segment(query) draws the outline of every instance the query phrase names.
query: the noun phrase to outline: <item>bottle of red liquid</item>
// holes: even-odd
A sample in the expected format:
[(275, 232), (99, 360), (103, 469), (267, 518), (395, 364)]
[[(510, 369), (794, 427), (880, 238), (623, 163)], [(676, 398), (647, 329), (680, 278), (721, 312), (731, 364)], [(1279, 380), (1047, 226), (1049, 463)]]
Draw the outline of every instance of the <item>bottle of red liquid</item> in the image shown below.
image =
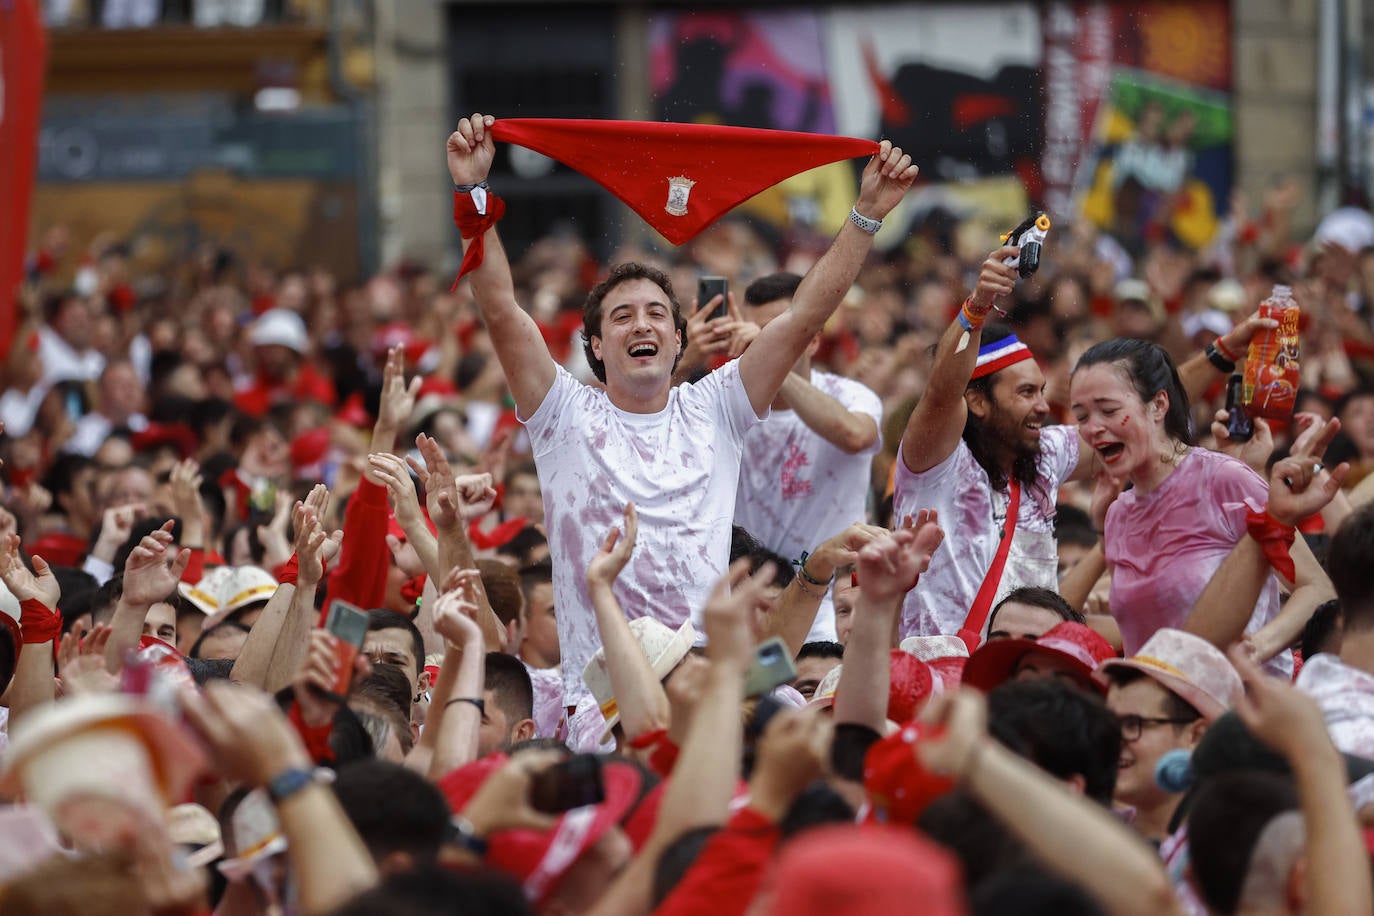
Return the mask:
[(1299, 325), (1300, 311), (1288, 286), (1275, 285), (1270, 297), (1260, 304), (1260, 316), (1278, 321), (1278, 328), (1263, 330), (1255, 334), (1250, 343), (1246, 359), (1242, 400), (1248, 415), (1272, 420), (1286, 420), (1292, 415), (1299, 381)]

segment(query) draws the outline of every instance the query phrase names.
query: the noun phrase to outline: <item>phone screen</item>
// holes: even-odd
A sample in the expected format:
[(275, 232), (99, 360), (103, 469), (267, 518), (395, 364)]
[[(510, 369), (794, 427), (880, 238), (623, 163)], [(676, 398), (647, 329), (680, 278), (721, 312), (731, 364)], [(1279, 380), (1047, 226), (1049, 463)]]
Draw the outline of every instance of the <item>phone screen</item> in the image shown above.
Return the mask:
[(778, 686), (792, 681), (796, 676), (796, 668), (785, 641), (780, 637), (774, 637), (760, 644), (756, 649), (756, 656), (746, 680), (746, 697), (752, 697), (764, 694)]
[(346, 602), (336, 599), (330, 603), (323, 628), (337, 638), (335, 646), (334, 693), (342, 697), (347, 695), (351, 685), (355, 659), (360, 651), (368, 631), (369, 616), (360, 609)]
[(1227, 431), (1229, 436), (1233, 441), (1244, 442), (1252, 438), (1254, 431), (1253, 421), (1248, 415), (1242, 402), (1243, 375), (1235, 373), (1228, 378), (1227, 395), (1225, 408), (1228, 414)]
[(722, 297), (720, 302), (712, 311), (711, 315), (712, 319), (728, 316), (728, 281), (725, 277), (715, 276), (702, 276), (699, 281), (698, 300), (698, 306), (704, 308), (716, 296)]

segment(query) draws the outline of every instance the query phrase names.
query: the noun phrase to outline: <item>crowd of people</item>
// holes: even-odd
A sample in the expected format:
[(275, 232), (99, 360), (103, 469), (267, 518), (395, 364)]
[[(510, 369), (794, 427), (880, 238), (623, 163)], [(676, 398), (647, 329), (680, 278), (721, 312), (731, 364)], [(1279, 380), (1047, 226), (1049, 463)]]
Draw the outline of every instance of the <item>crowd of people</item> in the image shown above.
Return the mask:
[[(500, 188), (489, 185), (494, 118), (474, 113), (447, 140), (463, 272), (451, 289), (435, 270), (407, 262), (350, 288), (320, 269), (276, 269), (212, 249), (151, 271), (126, 240), (103, 238), (76, 252), (64, 227), (47, 227), (33, 250), (1, 393), (0, 582), (0, 913), (941, 913), (1370, 913), (1374, 898), (1374, 217), (1353, 208), (1329, 214), (1310, 239), (1295, 237), (1293, 187), (1272, 191), (1252, 217), (1239, 196), (1216, 244), (1197, 253), (1158, 233), (1131, 252), (1085, 223), (1057, 219), (1033, 272), (1015, 245), (918, 226), (902, 246), (880, 253), (873, 238), (918, 180), (918, 163), (885, 141), (863, 169), (850, 219), (831, 240), (729, 217), (675, 252), (629, 244), (601, 265), (582, 240), (560, 232), (509, 262), (500, 240)], [(1301, 385), (1291, 421), (1256, 420), (1244, 439), (1224, 395), (1252, 340), (1275, 326), (1257, 308), (1276, 283), (1292, 287), (1303, 311)], [(728, 277), (729, 292), (698, 302), (699, 275)]]

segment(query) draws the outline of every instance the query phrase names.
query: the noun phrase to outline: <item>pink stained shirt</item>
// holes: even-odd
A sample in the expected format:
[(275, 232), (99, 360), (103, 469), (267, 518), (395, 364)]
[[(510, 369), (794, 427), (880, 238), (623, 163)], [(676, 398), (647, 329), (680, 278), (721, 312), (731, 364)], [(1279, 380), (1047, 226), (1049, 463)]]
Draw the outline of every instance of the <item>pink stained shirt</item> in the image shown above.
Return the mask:
[[(1182, 628), (1188, 614), (1223, 561), (1246, 533), (1246, 498), (1261, 506), (1267, 502), (1268, 485), (1256, 472), (1237, 459), (1202, 448), (1193, 448), (1164, 482), (1148, 495), (1127, 489), (1109, 508), (1105, 527), (1105, 556), (1113, 571), (1109, 605), (1120, 628), (1126, 654), (1134, 655), (1151, 635), (1163, 627)], [(1270, 574), (1245, 632), (1252, 633), (1274, 618), (1280, 608), (1277, 576)], [(1292, 656), (1283, 652), (1266, 667), (1291, 675)]]

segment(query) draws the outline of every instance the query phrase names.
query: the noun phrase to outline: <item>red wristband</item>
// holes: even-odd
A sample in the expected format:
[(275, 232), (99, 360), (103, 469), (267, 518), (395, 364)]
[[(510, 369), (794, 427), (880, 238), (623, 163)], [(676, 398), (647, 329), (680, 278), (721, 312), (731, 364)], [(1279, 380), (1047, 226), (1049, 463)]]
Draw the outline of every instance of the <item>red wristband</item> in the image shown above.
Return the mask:
[(272, 572), (280, 585), (296, 585), (298, 581), (299, 567), (299, 554), (293, 553), (287, 561), (279, 566)]
[(1273, 517), (1266, 508), (1265, 511), (1247, 510), (1246, 521), (1248, 533), (1260, 546), (1270, 566), (1292, 583), (1295, 579), (1295, 565), (1290, 554), (1290, 549), (1295, 539), (1295, 526), (1285, 525)]
[(1239, 357), (1234, 353), (1229, 350), (1222, 337), (1217, 337), (1212, 342), (1214, 347), (1221, 356), (1228, 361), (1234, 363), (1239, 361)]
[(23, 644), (27, 645), (53, 642), (59, 638), (62, 630), (62, 617), (60, 613), (48, 607), (40, 600), (31, 598), (20, 601), (20, 622)]
[(484, 235), (504, 214), (506, 208), (504, 202), (492, 192), (487, 193), (486, 214), (479, 213), (471, 194), (455, 191), (453, 213), (454, 222), (463, 238), (471, 241), (463, 258), (458, 275), (451, 290), (455, 289), (463, 276), (480, 265), (484, 257)]

